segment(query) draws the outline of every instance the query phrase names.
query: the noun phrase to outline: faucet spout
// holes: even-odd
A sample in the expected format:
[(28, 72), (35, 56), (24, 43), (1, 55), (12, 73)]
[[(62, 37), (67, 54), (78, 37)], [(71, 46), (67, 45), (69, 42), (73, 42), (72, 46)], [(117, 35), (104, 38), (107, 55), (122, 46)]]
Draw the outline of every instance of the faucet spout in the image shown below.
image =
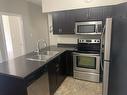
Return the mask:
[(42, 48), (45, 48), (47, 47), (47, 45), (46, 41), (42, 39), (43, 40), (38, 40), (37, 43), (37, 53), (40, 53), (40, 50), (43, 49), (40, 47), (41, 41), (44, 47)]

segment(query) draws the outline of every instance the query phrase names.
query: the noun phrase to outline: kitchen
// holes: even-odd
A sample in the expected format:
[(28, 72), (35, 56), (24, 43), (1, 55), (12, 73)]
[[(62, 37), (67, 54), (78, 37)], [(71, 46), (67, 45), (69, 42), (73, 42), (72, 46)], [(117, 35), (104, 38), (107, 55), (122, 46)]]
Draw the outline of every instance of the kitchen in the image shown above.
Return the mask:
[[(100, 0), (87, 1), (83, 0), (75, 1), (55, 1), (42, 0), (42, 4), (39, 2), (42, 6), (42, 8), (35, 7), (35, 6), (32, 2), (28, 7), (25, 1), (16, 1), (9, 4), (8, 5), (8, 0), (1, 2), (1, 12), (5, 12), (5, 13), (1, 13), (3, 22), (4, 22), (4, 15), (8, 15), (7, 13), (15, 14), (22, 14), (25, 34), (25, 53), (19, 56), (15, 55), (20, 53), (15, 52), (14, 57), (9, 61), (2, 60), (0, 68), (0, 95), (30, 95), (36, 94), (41, 95), (44, 91), (45, 95), (50, 92), (50, 95), (56, 94), (57, 95), (71, 95), (96, 95), (92, 89), (93, 88), (97, 89), (95, 84), (101, 84), (99, 89), (101, 93), (97, 93), (97, 95), (126, 95), (126, 61), (127, 63), (126, 56), (126, 27), (127, 21), (126, 11), (127, 5), (126, 1), (118, 0), (115, 1), (111, 0), (107, 1), (107, 0), (100, 1)], [(38, 10), (41, 12), (45, 12), (41, 16), (43, 15), (43, 22), (40, 16), (36, 18)], [(2, 47), (0, 56), (1, 55), (4, 60), (3, 47)], [(12, 7), (14, 2), (18, 7)], [(5, 47), (9, 45), (6, 42)], [(77, 75), (77, 71), (82, 71), (79, 73)], [(42, 47), (47, 47), (44, 49), (40, 48)], [(83, 32), (87, 29), (86, 33)], [(80, 88), (85, 87), (83, 90)], [(25, 5), (27, 7), (21, 7)], [(43, 24), (43, 27), (39, 26)], [(35, 31), (41, 31), (39, 33)], [(82, 55), (76, 55), (80, 53)], [(6, 8), (4, 5), (7, 4)], [(91, 55), (91, 51), (93, 55), (95, 56)], [(110, 63), (110, 68), (108, 67)], [(74, 86), (74, 88), (70, 86)], [(6, 34), (5, 37), (6, 40)], [(4, 86), (7, 85), (7, 87)]]

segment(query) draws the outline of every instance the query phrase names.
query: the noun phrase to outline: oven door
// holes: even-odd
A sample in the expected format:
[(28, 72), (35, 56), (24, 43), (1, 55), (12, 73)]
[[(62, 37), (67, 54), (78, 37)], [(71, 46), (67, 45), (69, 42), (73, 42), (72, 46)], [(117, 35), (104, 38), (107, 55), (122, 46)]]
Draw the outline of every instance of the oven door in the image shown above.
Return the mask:
[(74, 70), (83, 71), (93, 73), (98, 73), (99, 75), (100, 69), (100, 55), (98, 54), (92, 54), (78, 53), (74, 52), (76, 53), (73, 53), (73, 58)]

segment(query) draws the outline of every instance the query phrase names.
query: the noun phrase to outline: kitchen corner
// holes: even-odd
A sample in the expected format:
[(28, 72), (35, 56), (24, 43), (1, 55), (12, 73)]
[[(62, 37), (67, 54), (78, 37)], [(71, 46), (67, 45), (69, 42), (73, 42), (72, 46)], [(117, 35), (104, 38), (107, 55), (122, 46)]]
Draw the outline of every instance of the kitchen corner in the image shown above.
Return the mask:
[(0, 95), (127, 95), (127, 57), (127, 16), (127, 0), (62, 0), (0, 0)]
[[(51, 58), (47, 60), (47, 62), (43, 62), (43, 61), (31, 61), (31, 60), (27, 60), (27, 58), (29, 58), (29, 57), (34, 55), (34, 52), (16, 58), (12, 60), (7, 61), (0, 64), (0, 74), (1, 74), (1, 77), (3, 77), (3, 79), (7, 78), (8, 79), (10, 80), (10, 84), (8, 80), (8, 84), (6, 83), (6, 80), (2, 80), (2, 78), (0, 79), (1, 81), (0, 82), (3, 82), (1, 83), (0, 88), (2, 89), (3, 88), (4, 89), (4, 87), (3, 84), (5, 83), (6, 84), (8, 85), (8, 87), (10, 86), (11, 88), (10, 89), (8, 92), (5, 92), (5, 90), (2, 91), (0, 91), (0, 93), (1, 95), (8, 95), (9, 94), (9, 91), (11, 91), (11, 93), (13, 93), (13, 95), (26, 95), (26, 94), (23, 94), (23, 92), (25, 93), (27, 93), (27, 88), (28, 86), (40, 77), (43, 76), (44, 72), (46, 72), (45, 69), (47, 69), (47, 64), (52, 64), (52, 62), (53, 60), (60, 60), (60, 58), (59, 57), (62, 56), (62, 54), (65, 54), (66, 51), (70, 51), (71, 52), (71, 51), (74, 51), (75, 49), (74, 47), (69, 48), (69, 47), (65, 48), (64, 47), (50, 46), (45, 48), (45, 49), (41, 50), (41, 52), (46, 52), (46, 51), (57, 51), (58, 53), (57, 54), (53, 56)], [(61, 58), (64, 61), (64, 64), (66, 66), (66, 63), (65, 62), (68, 61), (66, 59), (67, 56), (64, 55), (65, 58), (64, 59)], [(19, 90), (19, 92), (15, 92), (16, 89)], [(67, 72), (64, 70), (65, 75), (64, 76), (66, 75)], [(20, 83), (14, 83), (16, 81)], [(19, 87), (19, 89), (18, 88), (15, 88), (17, 86)], [(14, 88), (13, 87), (11, 87), (13, 84)], [(52, 67), (50, 69), (52, 69)], [(63, 68), (66, 69), (66, 68)], [(14, 83), (14, 84), (11, 83)], [(73, 68), (71, 67), (71, 68)], [(62, 62), (61, 62), (62, 63)], [(13, 81), (14, 80), (14, 81)], [(12, 81), (13, 81), (13, 82)], [(24, 91), (23, 90), (24, 90)], [(14, 92), (13, 91), (14, 91)], [(23, 91), (23, 92), (22, 92)], [(22, 92), (22, 93), (21, 93)], [(7, 93), (8, 93), (8, 94)]]

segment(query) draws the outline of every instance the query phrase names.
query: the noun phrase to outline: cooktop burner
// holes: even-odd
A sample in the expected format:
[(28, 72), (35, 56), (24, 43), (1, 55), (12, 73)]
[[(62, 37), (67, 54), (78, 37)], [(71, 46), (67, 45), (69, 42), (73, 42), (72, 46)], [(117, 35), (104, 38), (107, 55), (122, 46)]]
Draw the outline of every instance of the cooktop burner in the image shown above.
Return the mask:
[(89, 53), (96, 54), (100, 54), (100, 46), (101, 48), (100, 44), (101, 45), (100, 41), (101, 43), (100, 39), (78, 39), (78, 44), (77, 48), (78, 52), (83, 53)]

